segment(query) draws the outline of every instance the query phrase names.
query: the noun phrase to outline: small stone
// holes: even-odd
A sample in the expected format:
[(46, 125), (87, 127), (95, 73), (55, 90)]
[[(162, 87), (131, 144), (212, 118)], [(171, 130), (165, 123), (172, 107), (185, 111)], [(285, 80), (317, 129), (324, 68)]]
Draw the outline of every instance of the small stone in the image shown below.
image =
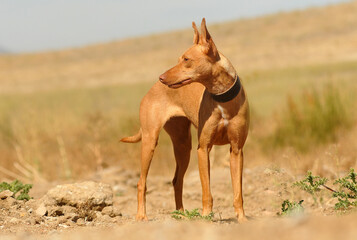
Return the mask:
[(35, 212), (37, 214), (35, 215), (42, 216), (46, 215), (47, 211), (46, 207), (42, 202), (38, 208), (37, 208)]
[(69, 226), (64, 224), (60, 224), (57, 226), (64, 228), (68, 228)]
[(37, 223), (36, 220), (37, 219), (31, 218), (29, 221), (30, 226), (31, 225), (35, 225)]
[(16, 224), (20, 222), (20, 220), (16, 218), (11, 218), (11, 220), (9, 222), (13, 224)]
[(96, 218), (99, 219), (101, 219), (103, 215), (101, 212), (96, 212), (95, 215), (96, 213)]
[(43, 221), (42, 217), (38, 216), (34, 218), (35, 224), (41, 224), (42, 220)]
[(85, 225), (85, 222), (83, 218), (80, 218), (76, 221), (77, 225), (81, 226)]
[(105, 215), (112, 216), (113, 214), (113, 207), (111, 206), (107, 206), (109, 207), (104, 207), (102, 210), (102, 214)]
[(6, 198), (7, 203), (9, 206), (13, 206), (17, 204), (17, 203), (16, 199), (12, 198), (13, 197), (10, 197)]
[(0, 192), (0, 199), (5, 199), (13, 196), (14, 193), (13, 192), (9, 190), (5, 190), (5, 191)]
[(75, 214), (72, 218), (73, 223), (74, 222), (76, 222), (81, 218), (77, 215), (79, 214)]
[(121, 216), (117, 216), (113, 218), (113, 222), (116, 223), (117, 223), (121, 220)]
[(100, 220), (104, 222), (112, 222), (112, 218), (111, 217), (107, 215), (103, 215), (103, 216)]
[(76, 224), (74, 221), (68, 221), (66, 224), (73, 227), (77, 225)]
[(113, 208), (113, 217), (114, 217), (120, 216), (121, 218), (122, 214), (117, 208)]
[(66, 216), (60, 216), (57, 221), (57, 222), (59, 225), (62, 224), (66, 223), (68, 220)]
[(68, 219), (66, 220), (72, 220), (79, 215), (75, 213), (69, 213), (64, 216)]

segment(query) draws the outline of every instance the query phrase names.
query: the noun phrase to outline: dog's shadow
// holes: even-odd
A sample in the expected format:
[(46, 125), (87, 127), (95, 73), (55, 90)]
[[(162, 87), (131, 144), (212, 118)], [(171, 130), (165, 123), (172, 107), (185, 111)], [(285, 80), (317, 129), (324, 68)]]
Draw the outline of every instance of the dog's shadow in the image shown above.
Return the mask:
[[(238, 223), (238, 219), (235, 217), (231, 217), (229, 218), (222, 218), (213, 220), (213, 222), (225, 224), (236, 224)], [(248, 222), (255, 220), (255, 218), (247, 216), (246, 217), (248, 220)]]

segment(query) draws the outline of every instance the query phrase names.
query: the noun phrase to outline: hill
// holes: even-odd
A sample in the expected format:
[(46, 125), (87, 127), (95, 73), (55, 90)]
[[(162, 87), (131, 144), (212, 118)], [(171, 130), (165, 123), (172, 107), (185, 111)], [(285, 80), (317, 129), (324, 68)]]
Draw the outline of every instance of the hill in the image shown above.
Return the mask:
[(10, 52), (4, 48), (0, 46), (0, 56), (2, 54), (6, 54)]
[[(218, 47), (233, 63), (242, 72), (250, 72), (261, 69), (283, 68), (291, 66), (305, 66), (310, 64), (357, 60), (357, 1), (342, 4), (324, 7), (271, 15), (253, 19), (246, 19), (208, 26)], [(192, 28), (187, 30), (167, 33), (73, 49), (51, 52), (21, 55), (0, 56), (0, 81), (1, 87), (0, 92), (24, 92), (47, 89), (60, 88), (87, 87), (125, 83), (148, 81), (154, 82), (160, 73), (175, 63), (178, 56), (192, 43)], [(187, 23), (188, 27), (192, 23)]]

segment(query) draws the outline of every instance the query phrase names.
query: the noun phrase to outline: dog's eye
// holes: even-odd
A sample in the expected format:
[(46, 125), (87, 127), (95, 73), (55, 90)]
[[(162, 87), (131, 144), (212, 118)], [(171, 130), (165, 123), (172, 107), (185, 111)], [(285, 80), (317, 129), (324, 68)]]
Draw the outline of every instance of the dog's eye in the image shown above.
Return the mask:
[(187, 61), (190, 59), (185, 57), (184, 60), (184, 61), (188, 62)]

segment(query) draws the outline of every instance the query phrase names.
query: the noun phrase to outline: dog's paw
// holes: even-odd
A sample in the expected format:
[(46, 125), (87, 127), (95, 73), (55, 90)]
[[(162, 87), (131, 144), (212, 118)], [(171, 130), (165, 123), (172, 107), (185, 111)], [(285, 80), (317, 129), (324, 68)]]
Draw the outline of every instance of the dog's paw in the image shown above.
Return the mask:
[(245, 215), (241, 215), (239, 216), (238, 217), (238, 223), (244, 223), (249, 221), (246, 217)]
[(137, 214), (136, 217), (136, 221), (148, 221), (147, 215), (145, 214)]

